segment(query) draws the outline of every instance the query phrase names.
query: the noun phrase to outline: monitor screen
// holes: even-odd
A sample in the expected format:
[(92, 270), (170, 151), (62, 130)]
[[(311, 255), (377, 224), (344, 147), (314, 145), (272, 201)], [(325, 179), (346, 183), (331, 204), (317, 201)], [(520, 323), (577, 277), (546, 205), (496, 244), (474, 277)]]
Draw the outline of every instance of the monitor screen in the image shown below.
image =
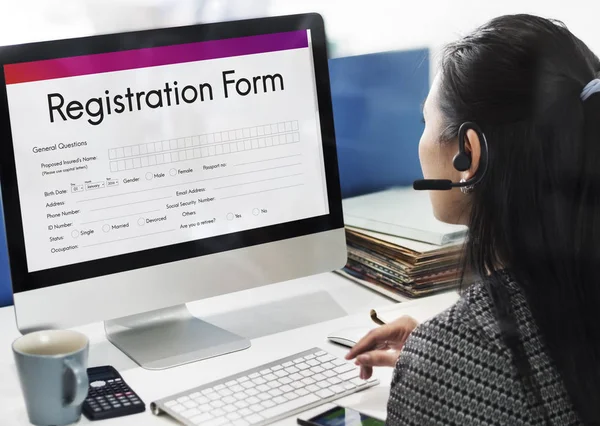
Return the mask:
[[(141, 257), (132, 258), (134, 267), (162, 261), (151, 249), (171, 247), (264, 228), (276, 229), (281, 225), (329, 215), (330, 210), (311, 29), (296, 30), (79, 55), (4, 64), (4, 75), (27, 274), (105, 259), (121, 255), (147, 253), (148, 261)], [(195, 249), (181, 252), (184, 258), (204, 253), (196, 244)], [(219, 244), (217, 250), (232, 248), (237, 243)], [(54, 281), (69, 281), (64, 275)], [(112, 271), (128, 268), (123, 264)]]

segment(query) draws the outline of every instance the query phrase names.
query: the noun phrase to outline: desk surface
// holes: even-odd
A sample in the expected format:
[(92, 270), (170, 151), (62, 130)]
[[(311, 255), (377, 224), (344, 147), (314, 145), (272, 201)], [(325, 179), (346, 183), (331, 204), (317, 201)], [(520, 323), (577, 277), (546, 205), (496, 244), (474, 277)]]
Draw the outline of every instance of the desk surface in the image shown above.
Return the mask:
[[(193, 314), (221, 326), (230, 324), (230, 330), (241, 317), (245, 326), (235, 332), (245, 331), (246, 337), (253, 337), (251, 349), (162, 371), (148, 371), (139, 367), (106, 340), (101, 322), (76, 328), (90, 338), (90, 353), (89, 366), (108, 364), (115, 366), (127, 382), (141, 397), (148, 406), (152, 401), (317, 346), (342, 357), (347, 349), (329, 343), (326, 338), (329, 333), (351, 326), (373, 326), (368, 315), (369, 309), (393, 304), (390, 300), (334, 274), (324, 274), (191, 303), (187, 305)], [(0, 309), (0, 413), (2, 426), (29, 425), (13, 359), (11, 342), (20, 335), (15, 325), (13, 307)], [(388, 369), (377, 369), (375, 374), (382, 381), (379, 386), (345, 398), (337, 402), (378, 417), (384, 418), (392, 371)], [(164, 416), (156, 417), (147, 409), (143, 414), (103, 421), (102, 425), (110, 426), (129, 425), (173, 425), (177, 423)], [(248, 327), (248, 317), (239, 313), (256, 306), (262, 313)], [(296, 425), (295, 417), (276, 423), (282, 425)], [(278, 312), (286, 312), (286, 317), (299, 319), (291, 321), (276, 316)], [(290, 308), (308, 315), (287, 315)], [(92, 423), (82, 416), (81, 424)], [(311, 309), (317, 303), (321, 309)]]

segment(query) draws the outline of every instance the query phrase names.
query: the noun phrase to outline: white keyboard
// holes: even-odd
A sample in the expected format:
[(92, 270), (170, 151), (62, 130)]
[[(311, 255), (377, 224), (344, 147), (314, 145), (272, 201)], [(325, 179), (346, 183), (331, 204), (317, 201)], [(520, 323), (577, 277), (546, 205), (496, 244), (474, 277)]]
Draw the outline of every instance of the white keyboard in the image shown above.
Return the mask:
[(317, 347), (312, 349), (196, 388), (191, 389), (151, 403), (151, 410), (156, 415), (166, 413), (185, 425), (219, 426), (224, 425), (244, 426), (253, 425), (266, 425), (378, 384), (378, 379), (362, 380), (358, 377), (359, 369), (352, 363), (331, 355)]

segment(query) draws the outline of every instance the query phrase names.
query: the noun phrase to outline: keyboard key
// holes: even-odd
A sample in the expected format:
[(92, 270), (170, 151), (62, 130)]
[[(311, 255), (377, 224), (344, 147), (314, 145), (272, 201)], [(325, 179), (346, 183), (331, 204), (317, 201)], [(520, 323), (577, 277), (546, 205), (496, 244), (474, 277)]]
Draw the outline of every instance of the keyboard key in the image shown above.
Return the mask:
[(191, 399), (187, 396), (183, 396), (179, 398), (176, 400), (180, 403), (182, 403), (190, 400)]
[(319, 362), (317, 360), (313, 359), (310, 359), (306, 361), (307, 364), (312, 367), (319, 365)]
[(220, 395), (215, 392), (207, 395), (205, 395), (208, 399), (212, 401), (219, 400), (221, 398)]
[(295, 382), (291, 383), (291, 386), (295, 389), (299, 389), (304, 387), (306, 385), (300, 381)]
[(347, 361), (344, 360), (339, 358), (337, 358), (331, 361), (334, 365), (339, 366), (346, 364), (347, 364)]
[(250, 409), (251, 410), (256, 413), (259, 413), (264, 410), (264, 407), (262, 405), (258, 404), (254, 404), (249, 407)]
[(309, 377), (302, 379), (302, 383), (308, 386), (309, 385), (311, 385), (317, 382), (311, 378)]
[(290, 386), (286, 384), (286, 385), (281, 386), (279, 389), (281, 392), (285, 393), (293, 391), (293, 388)]
[(295, 373), (289, 376), (289, 378), (293, 381), (299, 381), (303, 379), (303, 376), (298, 373)]
[(254, 396), (258, 394), (259, 392), (259, 391), (253, 388), (252, 389), (248, 389), (246, 390), (246, 394), (248, 394), (250, 396)]
[(202, 395), (199, 395), (201, 396), (195, 398), (194, 401), (199, 404), (205, 404), (209, 402), (210, 400), (206, 397)]
[(274, 398), (273, 397), (273, 401), (277, 404), (282, 404), (288, 401), (287, 400), (287, 399), (282, 396), (278, 396)]
[(275, 374), (278, 378), (284, 377), (288, 375), (288, 374), (285, 370), (281, 369), (283, 370), (276, 371)]
[(313, 375), (313, 373), (308, 369), (306, 370), (302, 370), (300, 374), (305, 377), (309, 377)]
[(270, 408), (276, 405), (272, 400), (266, 400), (261, 402), (261, 405), (266, 408)]
[(263, 419), (264, 418), (257, 414), (254, 414), (249, 416), (245, 419), (251, 424), (255, 424), (261, 422)]
[(262, 401), (270, 400), (273, 397), (267, 393), (262, 393), (257, 395), (257, 398)]
[(288, 377), (284, 377), (279, 379), (279, 382), (284, 385), (288, 385), (288, 384), (292, 383), (292, 380)]
[(356, 388), (357, 386), (350, 382), (344, 382), (342, 384), (346, 390), (352, 390)]
[(310, 393), (306, 390), (307, 389), (301, 388), (295, 390), (296, 394), (298, 394), (300, 396), (304, 396)]
[(266, 386), (268, 387), (268, 390), (273, 389), (275, 389), (281, 386), (282, 384), (279, 380), (275, 380), (275, 381), (268, 382)]
[(245, 381), (247, 382), (243, 382), (242, 386), (247, 390), (252, 388), (256, 385), (251, 381)]
[(208, 422), (203, 423), (202, 426), (221, 426), (226, 424), (229, 423), (228, 419), (225, 417), (220, 417), (208, 421)]
[(278, 377), (271, 373), (266, 375), (263, 378), (268, 381), (276, 380), (277, 378)]
[(315, 355), (313, 354), (312, 354), (305, 356), (304, 359), (307, 360), (311, 360), (315, 358)]
[(220, 408), (224, 406), (225, 404), (220, 400), (215, 400), (210, 403), (211, 406), (215, 408)]
[(355, 370), (347, 372), (338, 376), (342, 381), (350, 380), (359, 376), (359, 371), (360, 370), (356, 369)]
[(315, 355), (315, 356), (320, 357), (328, 354), (327, 353), (327, 352), (321, 350), (321, 351), (316, 352)]
[(318, 361), (322, 363), (326, 363), (331, 361), (337, 358), (329, 354), (326, 354), (326, 355), (318, 357)]
[(252, 382), (256, 385), (261, 385), (266, 383), (266, 380), (261, 377), (254, 379), (252, 379)]
[(235, 385), (230, 387), (230, 390), (235, 393), (240, 392), (242, 392), (244, 389), (244, 387), (243, 387), (238, 384)]
[(319, 401), (319, 398), (315, 395), (309, 394), (291, 401), (281, 402), (277, 405), (271, 408), (264, 410), (261, 414), (266, 418), (272, 418), (289, 412), (295, 410), (297, 410), (308, 405)]
[(234, 380), (232, 380), (225, 383), (225, 385), (229, 388), (230, 388), (238, 383)]
[(328, 378), (327, 380), (330, 384), (334, 385), (342, 383), (342, 381), (337, 377), (330, 377), (332, 378)]
[(313, 377), (314, 380), (318, 382), (321, 381), (326, 380), (326, 377), (322, 374), (314, 374)]
[(175, 405), (177, 405), (177, 401), (173, 400), (167, 402), (163, 405), (167, 408), (169, 408)]
[(274, 372), (282, 369), (283, 367), (280, 365), (278, 365), (273, 367), (270, 369)]
[(340, 374), (350, 371), (357, 369), (355, 368), (357, 367), (349, 363), (346, 364), (338, 367), (337, 367), (333, 370), (337, 373)]
[(331, 385), (327, 382), (329, 381), (322, 381), (317, 383), (317, 386), (323, 389), (329, 388)]
[(180, 415), (186, 418), (191, 419), (191, 418), (201, 414), (201, 411), (195, 408), (193, 408), (180, 413)]
[(201, 392), (203, 395), (207, 395), (212, 393), (215, 392), (213, 388), (209, 388), (201, 390)]
[(303, 362), (296, 365), (296, 367), (300, 370), (304, 370), (310, 368), (310, 367), (307, 363)]
[(228, 419), (231, 420), (231, 421), (240, 419), (241, 417), (238, 413), (234, 412), (232, 412), (226, 415), (227, 420)]
[(246, 421), (242, 419), (238, 420), (233, 421), (232, 425), (235, 426), (249, 426), (249, 423)]
[(260, 401), (257, 397), (251, 396), (253, 397), (249, 397), (246, 401), (250, 405), (259, 403)]
[(299, 397), (299, 395), (297, 393), (293, 392), (289, 392), (283, 395), (286, 399), (291, 400), (293, 400)]
[(330, 397), (334, 395), (334, 393), (327, 389), (321, 389), (321, 390), (316, 392), (317, 395), (322, 398), (326, 398)]
[(202, 412), (207, 412), (212, 411), (213, 407), (208, 404), (203, 404), (198, 407), (198, 409)]
[(261, 376), (264, 376), (270, 373), (271, 373), (271, 369), (263, 369), (265, 370), (261, 370), (260, 373)]
[(216, 417), (221, 417), (225, 415), (226, 414), (225, 411), (219, 408), (212, 411), (211, 414)]
[(223, 398), (222, 401), (227, 404), (232, 404), (236, 402), (238, 400), (235, 397), (231, 396), (227, 396)]
[(248, 376), (244, 376), (239, 378), (238, 377), (237, 381), (240, 385), (241, 384), (248, 381), (249, 379), (249, 377)]
[(197, 416), (189, 420), (193, 423), (197, 425), (200, 425), (205, 423), (213, 418), (212, 415), (211, 415), (207, 413), (203, 413), (203, 414)]
[(278, 389), (273, 389), (269, 391), (269, 394), (273, 397), (279, 396), (282, 395), (282, 391)]
[(314, 393), (320, 390), (321, 390), (321, 388), (313, 384), (306, 387), (306, 390), (312, 393)]
[(302, 363), (304, 362), (304, 358), (298, 358), (292, 361), (294, 362), (292, 363), (297, 364)]
[(310, 370), (311, 371), (316, 374), (319, 373), (321, 373), (325, 371), (323, 368), (317, 365), (318, 366), (311, 367)]
[(184, 411), (187, 409), (182, 405), (178, 404), (171, 407), (170, 406), (170, 410), (176, 413), (179, 413)]
[(232, 413), (237, 411), (237, 408), (235, 406), (231, 405), (225, 405), (222, 409), (227, 413)]
[(337, 376), (337, 372), (336, 374), (335, 371), (329, 370), (327, 370), (323, 372), (323, 375), (328, 378), (334, 377)]
[(247, 398), (248, 396), (249, 395), (245, 392), (239, 392), (237, 393), (236, 393), (232, 396), (235, 398), (239, 401), (239, 400), (243, 400)]
[(335, 368), (336, 366), (334, 364), (330, 362), (325, 362), (327, 363), (324, 363), (320, 366), (326, 370), (330, 370)]
[(336, 394), (340, 394), (346, 392), (346, 391), (343, 386), (338, 385), (334, 385), (329, 389)]
[(225, 389), (225, 385), (223, 384), (219, 384), (214, 387), (215, 391), (219, 391)]
[(289, 374), (293, 374), (298, 372), (299, 370), (299, 369), (293, 366), (283, 369)]
[(255, 379), (261, 376), (260, 375), (259, 373), (252, 373), (254, 374), (250, 374), (248, 377), (251, 379)]
[(246, 417), (253, 414), (253, 412), (248, 408), (244, 408), (239, 411), (239, 414), (245, 418)]
[(286, 362), (281, 365), (285, 368), (290, 367), (293, 365), (293, 362)]
[(231, 395), (234, 393), (231, 390), (227, 389), (221, 389), (223, 390), (219, 390), (218, 393), (221, 397), (226, 397)]
[(243, 409), (249, 406), (248, 405), (245, 401), (240, 400), (242, 401), (238, 401), (235, 403), (233, 404), (239, 409)]
[(271, 386), (266, 384), (263, 384), (256, 387), (256, 389), (260, 392), (265, 392), (269, 391), (272, 387)]

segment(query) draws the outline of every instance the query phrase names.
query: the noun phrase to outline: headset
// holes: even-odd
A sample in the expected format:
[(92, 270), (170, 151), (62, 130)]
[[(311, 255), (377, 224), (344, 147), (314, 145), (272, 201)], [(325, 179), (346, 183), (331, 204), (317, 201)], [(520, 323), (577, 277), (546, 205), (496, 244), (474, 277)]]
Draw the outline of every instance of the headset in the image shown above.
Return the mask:
[(465, 122), (460, 127), (458, 133), (458, 151), (453, 160), (453, 165), (456, 170), (463, 172), (469, 169), (471, 165), (471, 155), (465, 151), (465, 145), (467, 140), (466, 136), (467, 130), (472, 130), (476, 132), (481, 143), (481, 157), (478, 170), (473, 177), (468, 180), (460, 182), (452, 182), (451, 180), (439, 179), (426, 179), (414, 181), (413, 186), (414, 190), (450, 190), (453, 188), (457, 188), (473, 186), (479, 183), (483, 178), (487, 172), (488, 164), (488, 144), (485, 136), (477, 124), (470, 122)]

